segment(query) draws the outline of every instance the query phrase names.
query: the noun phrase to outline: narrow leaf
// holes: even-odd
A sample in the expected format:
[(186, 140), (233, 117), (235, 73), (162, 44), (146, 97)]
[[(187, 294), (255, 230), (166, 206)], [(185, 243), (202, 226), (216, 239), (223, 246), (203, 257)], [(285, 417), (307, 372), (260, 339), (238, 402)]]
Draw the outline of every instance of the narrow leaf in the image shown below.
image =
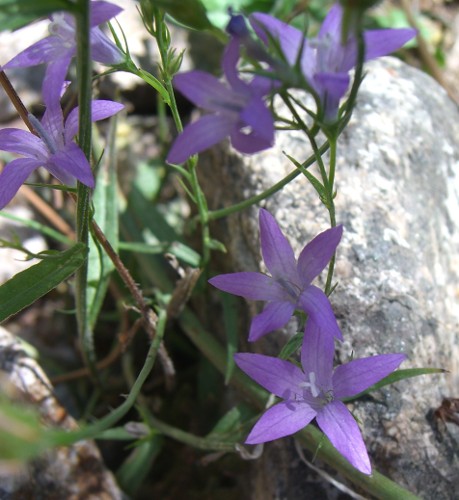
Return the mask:
[(70, 249), (52, 256), (46, 258), (41, 262), (17, 274), (12, 278), (0, 286), (0, 322), (31, 304), (68, 278), (82, 265), (86, 258), (87, 250), (85, 244), (77, 243)]
[(356, 395), (349, 398), (342, 399), (346, 402), (354, 400), (359, 398), (370, 393), (379, 389), (387, 385), (392, 384), (401, 380), (418, 376), (423, 375), (443, 373), (447, 373), (447, 370), (439, 368), (415, 368), (411, 369), (401, 369), (394, 372), (389, 375), (367, 389)]

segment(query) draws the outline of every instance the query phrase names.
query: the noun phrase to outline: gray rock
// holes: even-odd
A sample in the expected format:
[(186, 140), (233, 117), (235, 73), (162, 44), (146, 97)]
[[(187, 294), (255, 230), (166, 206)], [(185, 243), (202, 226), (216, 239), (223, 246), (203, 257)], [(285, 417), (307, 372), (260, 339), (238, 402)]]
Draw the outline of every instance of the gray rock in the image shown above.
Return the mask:
[[(459, 147), (459, 115), (457, 107), (431, 78), (395, 59), (387, 58), (369, 64), (352, 120), (340, 139), (336, 183), (338, 194), (336, 200), (337, 220), (344, 225), (344, 236), (338, 252), (335, 278), (340, 284), (330, 299), (346, 340), (337, 350), (338, 361), (346, 362), (354, 352), (355, 357), (392, 352), (405, 352), (409, 359), (402, 367), (440, 367), (448, 370), (449, 374), (424, 376), (402, 382), (373, 394), (374, 398), (354, 403), (351, 409), (362, 424), (362, 430), (375, 468), (423, 498), (449, 499), (457, 497), (455, 489), (459, 480), (459, 428), (451, 423), (436, 425), (431, 416), (444, 397), (459, 397), (459, 346), (457, 330), (459, 319)], [(268, 188), (293, 169), (281, 150), (302, 161), (310, 155), (310, 147), (297, 133), (278, 133), (275, 148), (252, 157), (242, 157), (222, 147), (203, 156), (200, 166), (201, 177), (211, 208), (223, 208)], [(327, 212), (304, 177), (300, 176), (276, 195), (262, 203), (275, 217), (297, 252), (315, 235), (329, 226)], [(221, 262), (220, 271), (258, 270), (261, 264), (258, 238), (257, 207), (216, 222), (213, 231), (227, 246), (228, 253)], [(304, 468), (286, 440), (283, 455), (278, 453), (279, 443), (266, 446), (264, 459), (255, 468), (255, 485), (267, 470), (278, 470), (278, 476), (272, 476), (262, 498), (301, 498), (312, 488)], [(278, 354), (280, 333), (270, 335), (250, 348), (261, 352)], [(314, 498), (331, 498), (331, 493), (318, 493)], [(257, 311), (256, 305), (250, 304), (251, 315)], [(296, 330), (291, 324), (284, 335)]]

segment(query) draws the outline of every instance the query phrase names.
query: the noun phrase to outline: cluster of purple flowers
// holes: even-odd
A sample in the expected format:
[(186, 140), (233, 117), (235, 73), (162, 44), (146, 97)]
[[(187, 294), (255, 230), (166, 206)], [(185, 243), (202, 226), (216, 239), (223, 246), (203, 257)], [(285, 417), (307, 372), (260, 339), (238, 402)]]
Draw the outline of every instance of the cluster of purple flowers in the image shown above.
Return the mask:
[[(27, 48), (2, 67), (2, 70), (33, 66), (46, 63), (47, 67), (42, 88), (43, 99), (46, 109), (41, 121), (29, 114), (29, 120), (34, 129), (34, 133), (19, 129), (7, 128), (0, 130), (0, 150), (24, 156), (8, 163), (0, 174), (0, 209), (9, 203), (32, 172), (40, 167), (46, 168), (50, 174), (66, 185), (73, 186), (77, 180), (90, 188), (94, 187), (94, 179), (90, 164), (79, 146), (73, 141), (78, 131), (78, 108), (73, 109), (64, 121), (60, 98), (66, 83), (65, 79), (72, 59), (76, 53), (75, 20), (69, 14), (56, 14), (51, 17), (49, 28), (50, 35)], [(122, 10), (115, 5), (104, 1), (95, 1), (90, 4), (91, 12), (91, 28), (90, 35), (91, 53), (94, 60), (105, 64), (114, 65), (121, 63), (125, 58), (113, 42), (108, 39), (98, 26), (118, 14)], [(93, 100), (91, 104), (92, 122), (102, 120), (115, 114), (123, 108), (122, 104), (104, 100)]]
[(342, 400), (357, 395), (388, 375), (398, 367), (405, 358), (404, 354), (387, 354), (357, 359), (333, 369), (334, 339), (342, 340), (342, 336), (327, 295), (311, 283), (324, 269), (335, 252), (342, 235), (342, 226), (331, 228), (318, 235), (306, 245), (296, 260), (291, 246), (271, 214), (262, 208), (259, 214), (261, 250), (266, 267), (272, 276), (255, 272), (243, 272), (219, 275), (211, 279), (210, 283), (221, 290), (250, 299), (266, 301), (265, 309), (253, 319), (248, 340), (254, 341), (286, 324), (297, 309), (307, 314), (300, 359), (302, 368), (288, 361), (260, 354), (242, 353), (235, 354), (235, 363), (251, 378), (282, 400), (267, 410), (255, 425), (246, 440), (248, 444), (263, 443), (293, 434), (309, 424), (314, 419), (333, 445), (352, 465), (365, 474), (371, 474), (370, 460), (358, 425)]
[[(176, 88), (196, 105), (211, 113), (203, 116), (198, 121), (187, 126), (172, 146), (166, 161), (176, 164), (183, 163), (192, 155), (203, 151), (229, 136), (233, 147), (243, 153), (254, 153), (272, 147), (274, 140), (273, 116), (263, 99), (284, 85), (292, 87), (292, 83), (313, 93), (318, 104), (317, 116), (322, 123), (332, 123), (337, 120), (340, 101), (348, 90), (350, 82), (349, 72), (357, 65), (358, 46), (355, 35), (349, 34), (345, 43), (341, 43), (343, 8), (337, 3), (329, 12), (316, 38), (305, 38), (303, 32), (267, 14), (255, 13), (248, 17), (257, 38), (254, 42), (242, 16), (233, 16), (228, 28), (231, 39), (225, 51), (222, 62), (226, 85), (213, 76), (201, 71), (192, 71), (177, 75), (174, 81)], [(365, 61), (389, 54), (414, 37), (416, 33), (413, 29), (366, 30), (363, 35), (365, 44)], [(269, 66), (269, 76), (256, 76), (249, 82), (242, 80), (238, 75), (237, 65), (241, 46), (245, 46), (250, 56)], [(277, 46), (276, 55), (270, 55), (268, 51), (274, 40)]]

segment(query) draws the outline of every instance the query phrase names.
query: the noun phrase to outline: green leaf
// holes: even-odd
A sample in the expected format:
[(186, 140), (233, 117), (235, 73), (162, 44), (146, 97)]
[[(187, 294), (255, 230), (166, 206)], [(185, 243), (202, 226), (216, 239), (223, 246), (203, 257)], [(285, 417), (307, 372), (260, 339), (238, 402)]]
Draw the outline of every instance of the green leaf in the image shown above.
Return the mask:
[(304, 332), (299, 332), (292, 336), (287, 343), (282, 349), (278, 358), (286, 360), (299, 350), (303, 342)]
[(214, 250), (220, 251), (224, 253), (227, 253), (227, 250), (224, 244), (218, 240), (214, 239), (209, 239), (209, 240), (207, 243), (208, 248)]
[(0, 0), (0, 30), (14, 30), (25, 26), (38, 18), (52, 14), (53, 12), (66, 10), (72, 12), (76, 12), (76, 7), (74, 3), (69, 0)]
[(220, 419), (211, 431), (206, 437), (206, 439), (223, 440), (231, 442), (238, 442), (245, 436), (247, 423), (251, 419), (258, 413), (252, 409), (252, 408), (242, 403), (229, 410), (221, 419)]
[(354, 400), (359, 398), (383, 387), (387, 385), (392, 384), (401, 380), (418, 376), (423, 375), (446, 373), (447, 370), (439, 368), (415, 368), (411, 369), (404, 369), (398, 370), (392, 373), (377, 383), (371, 386), (367, 389), (356, 395), (349, 398), (342, 399), (346, 402)]
[(149, 440), (140, 442), (133, 450), (117, 471), (116, 476), (119, 484), (123, 491), (131, 496), (135, 493), (142, 484), (145, 478), (150, 472), (153, 462), (160, 452), (164, 441), (162, 436), (155, 434)]
[(77, 243), (71, 248), (63, 252), (59, 252), (46, 258), (41, 262), (17, 274), (0, 287), (0, 322), (31, 304), (68, 278), (82, 265), (86, 258), (87, 253), (87, 249), (85, 245), (81, 243)]
[(193, 267), (199, 267), (200, 257), (198, 253), (186, 245), (180, 242), (164, 242), (156, 244), (148, 244), (140, 242), (119, 242), (118, 248), (121, 250), (147, 254), (160, 254), (169, 253), (173, 255), (183, 262)]
[[(116, 157), (115, 139), (116, 131), (116, 117), (113, 117), (109, 140), (108, 157), (103, 159), (97, 174), (96, 185), (93, 196), (94, 218), (115, 251), (118, 249), (118, 219)], [(86, 302), (89, 313), (89, 320), (90, 330), (94, 328), (106, 294), (114, 264), (91, 233), (89, 240), (89, 249)]]
[(54, 441), (54, 435), (41, 426), (38, 412), (31, 408), (26, 407), (10, 401), (4, 396), (0, 396), (0, 458), (6, 460), (24, 460), (32, 458), (48, 447), (52, 445)]
[(239, 299), (232, 295), (225, 293), (221, 295), (223, 308), (223, 320), (226, 336), (227, 356), (227, 360), (225, 374), (225, 384), (229, 383), (235, 367), (235, 363), (233, 357), (237, 350), (238, 330), (238, 316), (237, 309), (239, 305)]

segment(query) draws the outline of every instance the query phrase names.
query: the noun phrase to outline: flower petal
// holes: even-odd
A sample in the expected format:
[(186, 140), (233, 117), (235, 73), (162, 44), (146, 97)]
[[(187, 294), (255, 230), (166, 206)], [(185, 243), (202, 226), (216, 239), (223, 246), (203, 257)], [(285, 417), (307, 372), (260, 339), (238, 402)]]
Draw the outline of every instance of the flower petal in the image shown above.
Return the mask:
[(11, 200), (15, 195), (21, 186), (27, 179), (30, 174), (36, 169), (42, 165), (42, 162), (31, 158), (19, 158), (8, 163), (0, 174), (0, 209), (3, 209)]
[(292, 363), (278, 358), (259, 354), (245, 353), (236, 353), (233, 358), (238, 367), (259, 384), (270, 392), (283, 399), (294, 399), (298, 393), (298, 389), (301, 383), (305, 382), (305, 376), (301, 369)]
[(264, 43), (268, 44), (271, 37), (278, 41), (285, 57), (288, 63), (293, 66), (295, 63), (299, 52), (303, 43), (304, 37), (302, 32), (291, 26), (267, 14), (261, 13), (254, 13), (249, 16), (250, 23), (258, 36)]
[(45, 144), (40, 138), (29, 132), (24, 130), (12, 128), (7, 128), (0, 130), (0, 150), (22, 155), (36, 159), (40, 159), (42, 162), (46, 162), (47, 157), (49, 156), (49, 152)]
[(249, 101), (240, 114), (240, 118), (243, 123), (251, 127), (255, 135), (264, 140), (268, 145), (272, 145), (274, 140), (274, 126), (272, 114), (260, 97), (256, 96)]
[(200, 118), (197, 122), (187, 125), (183, 131), (176, 139), (173, 144), (166, 161), (173, 164), (179, 164), (184, 162), (191, 156), (207, 149), (221, 141), (230, 134), (234, 126), (234, 118), (220, 115), (207, 115)]
[(263, 311), (252, 319), (248, 340), (252, 342), (257, 340), (264, 335), (270, 332), (278, 329), (285, 325), (290, 319), (295, 309), (295, 307), (293, 303), (286, 301), (281, 302), (271, 302), (266, 305)]
[(240, 44), (239, 40), (235, 38), (231, 38), (225, 49), (222, 59), (222, 66), (226, 79), (232, 88), (236, 90), (236, 92), (247, 93), (248, 91), (248, 84), (239, 78), (237, 66), (240, 56)]
[(323, 22), (319, 31), (318, 38), (329, 37), (334, 41), (340, 40), (341, 32), (343, 9), (339, 4), (334, 4), (332, 8), (331, 8)]
[(223, 274), (209, 279), (210, 284), (223, 291), (252, 300), (260, 300), (273, 301), (285, 300), (285, 291), (277, 282), (270, 277), (261, 273), (253, 272), (241, 272), (237, 273)]
[(293, 250), (289, 242), (282, 232), (273, 216), (266, 209), (260, 209), (259, 214), (260, 238), (262, 255), (267, 268), (275, 279), (281, 279), (289, 282), (294, 285), (298, 286), (298, 277), (296, 261)]
[(94, 188), (94, 179), (90, 165), (83, 152), (75, 143), (69, 143), (61, 150), (52, 155), (45, 167), (50, 173), (63, 183), (71, 186), (75, 184), (75, 178), (79, 181), (90, 188)]
[(305, 246), (298, 259), (298, 273), (303, 287), (307, 286), (320, 274), (330, 261), (340, 241), (343, 230), (342, 224), (338, 226), (329, 229), (321, 233)]
[(333, 337), (323, 332), (314, 322), (310, 317), (306, 324), (301, 352), (301, 363), (307, 379), (310, 373), (314, 373), (317, 382), (317, 386), (325, 393), (332, 389), (333, 357), (334, 359), (334, 342)]
[(91, 58), (95, 61), (108, 65), (114, 65), (122, 63), (125, 58), (123, 54), (117, 46), (104, 34), (100, 28), (95, 27), (90, 30)]
[[(42, 87), (43, 101), (45, 104), (47, 112), (51, 111), (51, 115), (55, 116), (60, 112), (62, 115), (61, 106), (60, 101), (62, 90), (71, 60), (75, 53), (75, 47), (69, 49), (57, 59), (49, 64), (46, 70)], [(42, 122), (46, 122), (46, 119), (44, 115)], [(60, 130), (62, 130), (63, 124), (63, 120)]]
[(335, 400), (323, 407), (318, 413), (316, 419), (319, 426), (326, 435), (334, 447), (357, 469), (364, 474), (371, 474), (371, 466), (367, 450), (365, 445), (359, 428), (355, 420), (347, 408), (341, 401)]
[(392, 29), (368, 30), (364, 32), (365, 50), (365, 60), (367, 61), (379, 57), (387, 55), (397, 50), (410, 40), (416, 36), (416, 29), (405, 28), (401, 29)]
[[(232, 104), (232, 111), (236, 110), (237, 115), (239, 112), (239, 108), (243, 101), (237, 98), (233, 104), (231, 100), (235, 93), (225, 85), (212, 75), (203, 71), (195, 70), (176, 75), (173, 81), (175, 88), (193, 103), (197, 106), (209, 111), (231, 111), (230, 106)], [(225, 108), (224, 103), (228, 103), (228, 109)]]
[(255, 444), (267, 442), (293, 434), (305, 427), (309, 424), (316, 415), (316, 411), (311, 408), (307, 403), (290, 401), (279, 403), (268, 409), (257, 422), (244, 443), (251, 444)]
[(90, 18), (91, 26), (94, 27), (106, 22), (120, 13), (124, 10), (117, 5), (104, 1), (90, 1)]
[[(125, 107), (119, 103), (107, 100), (93, 100), (91, 103), (91, 121), (93, 122), (105, 119), (110, 117), (122, 110)], [(78, 133), (79, 111), (79, 107), (75, 107), (69, 114), (65, 122), (65, 126), (64, 135), (66, 143), (70, 142)]]
[(365, 390), (393, 372), (406, 358), (405, 354), (385, 354), (365, 358), (357, 359), (345, 364), (338, 366), (333, 373), (333, 382), (334, 394), (336, 398), (341, 399), (353, 396)]
[(312, 285), (304, 290), (300, 296), (299, 301), (300, 306), (310, 317), (323, 332), (323, 333), (332, 337), (342, 340), (343, 338), (342, 334), (335, 317), (329, 300), (322, 290)]
[(33, 44), (17, 55), (2, 67), (2, 69), (28, 67), (51, 62), (61, 57), (62, 53), (65, 53), (67, 49), (62, 43), (59, 37), (55, 36), (49, 36)]

